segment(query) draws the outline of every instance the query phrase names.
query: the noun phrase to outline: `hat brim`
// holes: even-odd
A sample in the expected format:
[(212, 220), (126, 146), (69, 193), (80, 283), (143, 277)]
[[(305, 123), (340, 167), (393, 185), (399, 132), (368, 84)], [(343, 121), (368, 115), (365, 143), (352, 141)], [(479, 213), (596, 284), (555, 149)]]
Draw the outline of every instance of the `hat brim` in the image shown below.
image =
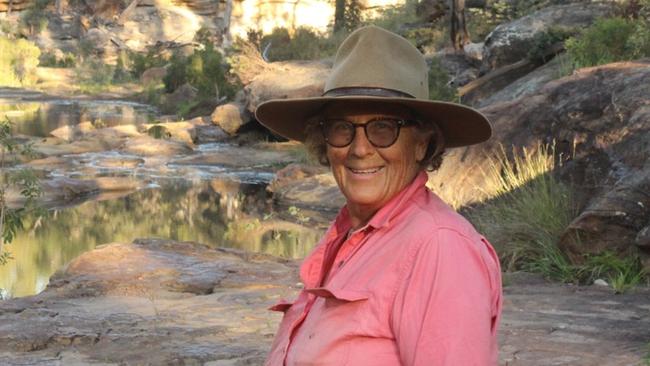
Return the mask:
[(364, 96), (340, 96), (336, 97), (322, 97), (287, 99), (277, 99), (266, 101), (258, 106), (255, 113), (257, 120), (273, 132), (286, 138), (304, 142), (306, 138), (305, 131), (307, 120), (316, 115), (327, 103), (346, 104), (392, 104), (404, 106), (414, 111), (426, 121), (435, 122), (442, 131), (445, 141), (445, 147), (458, 147), (476, 144), (488, 140), (491, 135), (491, 127), (487, 118), (482, 114), (474, 109), (458, 104), (438, 101), (404, 98), (399, 98)]

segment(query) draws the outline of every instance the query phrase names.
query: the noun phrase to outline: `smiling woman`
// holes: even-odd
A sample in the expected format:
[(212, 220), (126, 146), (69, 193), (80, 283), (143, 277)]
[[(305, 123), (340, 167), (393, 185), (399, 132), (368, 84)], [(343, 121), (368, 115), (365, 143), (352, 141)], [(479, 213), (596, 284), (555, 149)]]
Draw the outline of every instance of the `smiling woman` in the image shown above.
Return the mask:
[(428, 100), (427, 67), (423, 57), (408, 41), (378, 27), (370, 26), (355, 31), (341, 44), (322, 97), (269, 101), (259, 105), (256, 115), (260, 122), (282, 136), (304, 142), (323, 164), (329, 165), (347, 203), (318, 245), (302, 264), (300, 274), (305, 287), (296, 300), (279, 302), (270, 309), (285, 312), (265, 365), (497, 365), (497, 328), (502, 308), (500, 266), (492, 246), (465, 220), (426, 188), (427, 168), (433, 171), (440, 166), (445, 147), (467, 146), (487, 140), (492, 132), (487, 119), (477, 111), (461, 105)]

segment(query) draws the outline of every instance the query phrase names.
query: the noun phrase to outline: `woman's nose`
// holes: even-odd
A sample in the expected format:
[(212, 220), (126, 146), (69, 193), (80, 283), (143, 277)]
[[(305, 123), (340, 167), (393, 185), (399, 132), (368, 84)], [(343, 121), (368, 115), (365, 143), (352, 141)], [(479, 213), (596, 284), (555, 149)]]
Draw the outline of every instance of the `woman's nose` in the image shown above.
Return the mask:
[(357, 157), (362, 157), (371, 154), (374, 148), (367, 138), (364, 127), (363, 125), (355, 125), (355, 134), (350, 146), (350, 153)]

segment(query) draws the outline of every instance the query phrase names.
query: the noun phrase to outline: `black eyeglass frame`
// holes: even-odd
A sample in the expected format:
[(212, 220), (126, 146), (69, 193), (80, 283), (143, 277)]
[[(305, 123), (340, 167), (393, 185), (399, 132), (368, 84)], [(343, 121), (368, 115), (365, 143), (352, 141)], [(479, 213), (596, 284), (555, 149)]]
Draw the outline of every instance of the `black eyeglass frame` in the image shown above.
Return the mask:
[[(372, 119), (363, 124), (358, 124), (342, 119), (335, 119), (318, 121), (324, 139), (327, 144), (333, 147), (341, 148), (349, 146), (354, 140), (358, 128), (363, 128), (366, 137), (371, 145), (377, 148), (387, 148), (393, 145), (399, 137), (402, 126), (415, 125), (419, 124), (417, 120), (403, 119), (384, 117), (378, 117), (373, 119)], [(394, 139), (388, 144), (384, 145), (377, 145), (371, 140), (368, 134), (368, 125), (378, 121), (386, 121), (388, 120), (396, 122), (397, 128)], [(353, 127), (350, 141), (343, 145), (335, 145), (328, 139), (326, 131), (326, 123), (333, 120), (345, 122)]]

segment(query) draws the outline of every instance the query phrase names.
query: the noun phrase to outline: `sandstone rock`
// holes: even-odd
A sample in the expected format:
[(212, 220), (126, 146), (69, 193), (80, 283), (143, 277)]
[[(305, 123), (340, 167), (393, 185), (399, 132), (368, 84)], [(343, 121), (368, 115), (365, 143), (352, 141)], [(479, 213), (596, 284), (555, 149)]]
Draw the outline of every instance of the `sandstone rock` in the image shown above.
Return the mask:
[(538, 33), (546, 31), (551, 27), (560, 27), (566, 29), (579, 29), (591, 25), (595, 19), (609, 15), (613, 10), (613, 5), (604, 3), (586, 3), (580, 2), (572, 4), (547, 7), (532, 14), (498, 26), (486, 37), (483, 58), (482, 72), (486, 72), (517, 62), (524, 58), (532, 46), (533, 37)]
[(251, 116), (247, 111), (244, 106), (236, 103), (227, 103), (217, 107), (211, 115), (211, 119), (214, 124), (218, 126), (230, 135), (234, 135), (241, 126), (249, 122)]
[(293, 61), (291, 62), (278, 62), (270, 64), (272, 67), (253, 78), (252, 82), (245, 87), (245, 91), (249, 101), (248, 106), (249, 111), (254, 112), (257, 106), (264, 101), (271, 99), (296, 98), (318, 96), (322, 94), (325, 81), (329, 72), (331, 65), (322, 62), (314, 61)]
[(565, 53), (554, 58), (549, 62), (519, 78), (502, 88), (496, 84), (480, 86), (481, 91), (475, 90), (471, 99), (468, 94), (463, 98), (463, 102), (465, 102), (476, 107), (484, 107), (492, 104), (514, 100), (527, 95), (531, 95), (539, 91), (548, 82), (558, 78), (564, 65), (569, 62)]
[(90, 28), (86, 33), (84, 37), (85, 41), (90, 43), (90, 44), (97, 52), (101, 54), (105, 53), (105, 49), (110, 45), (110, 34), (104, 30), (97, 28)]
[(170, 157), (192, 153), (193, 149), (185, 143), (181, 142), (154, 138), (147, 136), (140, 136), (142, 137), (133, 138), (128, 140), (121, 146), (120, 150), (127, 153), (144, 156), (159, 156)]
[(149, 239), (136, 241), (132, 244), (111, 244), (82, 255), (70, 263), (65, 270), (54, 276), (45, 292), (37, 296), (0, 302), (0, 355), (8, 364), (36, 363), (62, 359), (83, 364), (203, 364), (220, 360), (230, 360), (242, 364), (257, 365), (263, 362), (280, 315), (265, 309), (281, 297), (294, 295), (296, 290), (289, 285), (297, 282), (297, 268), (293, 262), (262, 255), (251, 255), (236, 251), (210, 248), (204, 245)]
[(163, 79), (167, 73), (167, 69), (164, 67), (154, 67), (148, 69), (144, 71), (140, 78), (140, 81), (143, 86), (156, 85), (161, 84)]
[(200, 125), (195, 127), (196, 139), (196, 143), (199, 144), (215, 142), (223, 142), (229, 139), (230, 137), (223, 129), (218, 126), (212, 125)]
[[(482, 197), (481, 188), (484, 179), (481, 170), (487, 163), (486, 154), (499, 148), (497, 144), (503, 144), (508, 151), (511, 145), (533, 147), (539, 142), (548, 143), (555, 141), (555, 155), (565, 160), (555, 173), (573, 186), (578, 194), (578, 205), (583, 211), (567, 230), (561, 245), (577, 259), (577, 253), (594, 253), (604, 250), (635, 251), (635, 236), (647, 225), (647, 219), (650, 215), (650, 196), (640, 192), (647, 192), (650, 146), (650, 109), (648, 105), (650, 78), (650, 59), (631, 61), (578, 70), (571, 76), (549, 82), (539, 91), (512, 101), (501, 102), (481, 109), (493, 123), (494, 137), (489, 143), (450, 151), (439, 171), (431, 175), (430, 184), (445, 197), (454, 197), (460, 207)], [(576, 234), (589, 240), (574, 241)]]
[(272, 192), (275, 200), (282, 205), (292, 205), (320, 210), (337, 211), (345, 204), (345, 199), (339, 189), (333, 176), (326, 167), (309, 167), (297, 164), (291, 164), (286, 167), (278, 171), (274, 179), (269, 185), (267, 189)]
[(173, 159), (170, 163), (178, 165), (213, 165), (230, 167), (265, 168), (271, 168), (280, 164), (287, 164), (293, 162), (295, 159), (290, 152), (284, 151), (277, 151), (247, 147), (233, 147), (225, 149), (219, 149), (215, 151), (200, 152), (199, 154), (192, 156)]
[(169, 108), (193, 101), (197, 96), (197, 89), (190, 85), (186, 83), (178, 88), (172, 93), (168, 95), (165, 95), (165, 103)]

